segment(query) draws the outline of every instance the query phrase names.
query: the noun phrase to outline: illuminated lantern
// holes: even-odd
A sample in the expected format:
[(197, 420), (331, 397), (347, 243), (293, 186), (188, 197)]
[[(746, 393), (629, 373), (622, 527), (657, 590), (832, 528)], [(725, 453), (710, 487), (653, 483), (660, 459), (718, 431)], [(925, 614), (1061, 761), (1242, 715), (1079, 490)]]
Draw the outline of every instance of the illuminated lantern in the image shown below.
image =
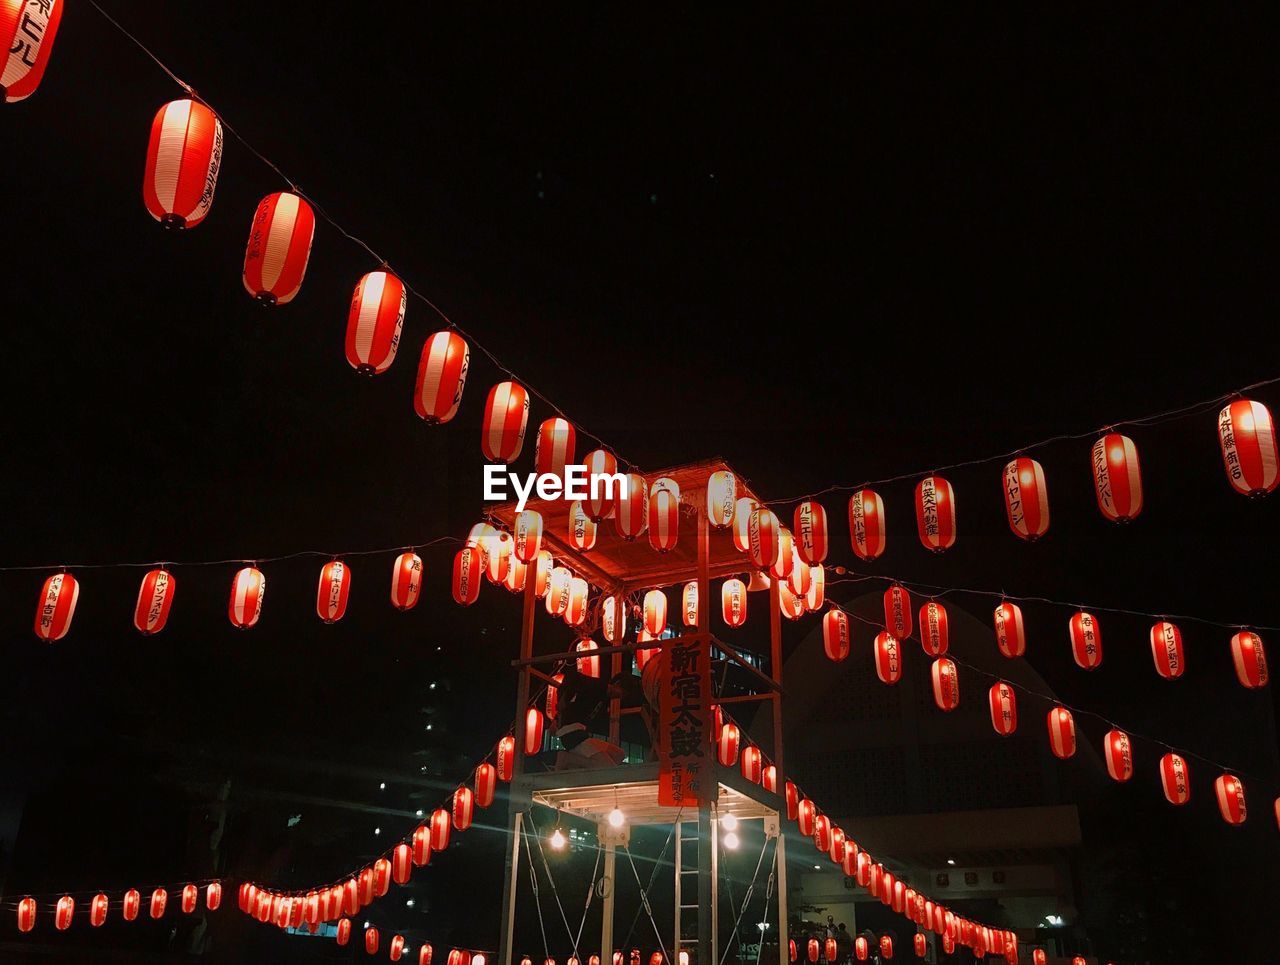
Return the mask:
[(1250, 689), (1261, 688), (1267, 684), (1269, 678), (1265, 650), (1261, 638), (1255, 633), (1244, 631), (1235, 634), (1231, 639), (1231, 650), (1233, 662), (1238, 680), (1243, 687)]
[(1060, 759), (1068, 759), (1074, 756), (1076, 749), (1076, 733), (1073, 715), (1066, 708), (1059, 706), (1050, 710), (1047, 716), (1047, 723), (1051, 748), (1054, 755)]
[(529, 708), (526, 714), (524, 733), (524, 750), (526, 755), (536, 755), (542, 748), (544, 723), (543, 716), (536, 708)]
[(893, 886), (896, 880), (892, 873), (887, 870), (883, 870), (881, 874), (880, 886), (877, 894), (882, 904), (887, 905), (891, 904)]
[(753, 563), (761, 569), (771, 567), (780, 559), (780, 528), (776, 515), (770, 510), (759, 506), (750, 514), (748, 525), (748, 546)]
[(181, 894), (181, 908), (184, 913), (189, 914), (195, 911), (198, 901), (198, 888), (193, 884), (188, 884), (183, 887)]
[(149, 571), (142, 579), (134, 613), (134, 627), (146, 636), (160, 632), (166, 624), (176, 588), (176, 581), (168, 571), (162, 568)]
[(391, 867), (392, 878), (399, 886), (407, 883), (411, 877), (413, 865), (411, 845), (402, 842), (395, 847), (392, 852)]
[(474, 796), (472, 791), (469, 787), (463, 786), (456, 789), (453, 795), (452, 808), (453, 827), (460, 831), (465, 831), (471, 826), (474, 809)]
[(364, 931), (364, 941), (366, 953), (370, 955), (376, 954), (378, 950), (380, 937), (378, 929), (371, 926)]
[(802, 560), (808, 564), (819, 564), (825, 561), (828, 551), (827, 515), (824, 507), (817, 502), (806, 500), (798, 505), (794, 511), (793, 520), (797, 549)]
[(44, 641), (51, 642), (62, 639), (70, 628), (79, 596), (79, 583), (71, 573), (58, 573), (50, 576), (44, 581), (35, 617), (34, 626), (36, 635)]
[(492, 463), (501, 462), (509, 464), (517, 459), (521, 451), (528, 418), (529, 396), (524, 387), (513, 381), (505, 381), (492, 386), (486, 400), (482, 425), (482, 451), (486, 459)]
[(628, 541), (634, 540), (646, 530), (647, 485), (643, 477), (632, 472), (626, 476), (616, 507), (614, 519), (615, 529), (619, 537)]
[(1244, 823), (1247, 817), (1247, 810), (1243, 782), (1237, 777), (1230, 774), (1223, 774), (1215, 780), (1215, 792), (1220, 813), (1225, 822), (1232, 825), (1239, 825)]
[(997, 645), (1002, 655), (1011, 659), (1023, 656), (1025, 652), (1026, 642), (1022, 612), (1018, 604), (1003, 602), (994, 609), (993, 620)]
[(576, 433), (574, 427), (565, 418), (555, 417), (542, 421), (538, 431), (535, 452), (535, 471), (540, 475), (549, 475), (564, 478), (566, 466), (574, 463), (576, 444)]
[(833, 938), (826, 938), (824, 945), (825, 960), (830, 963), (835, 962), (837, 955), (837, 941)]
[(361, 904), (359, 883), (356, 878), (352, 877), (342, 884), (342, 892), (341, 911), (345, 914), (354, 914), (359, 911)]
[(422, 572), (422, 560), (415, 552), (406, 552), (399, 555), (393, 565), (390, 593), (391, 602), (398, 610), (405, 611), (413, 608), (418, 601), (421, 586)]
[(1087, 961), (1084, 956), (1074, 956), (1072, 959), (1072, 965), (1087, 965)]
[(825, 571), (822, 564), (814, 564), (808, 567), (809, 575), (809, 586), (807, 591), (804, 595), (805, 608), (812, 613), (821, 610), (825, 602)]
[(789, 578), (793, 571), (798, 558), (794, 548), (794, 540), (789, 530), (779, 524), (777, 524), (777, 537), (778, 547), (769, 573), (776, 579), (781, 580)]
[(722, 766), (729, 767), (734, 765), (737, 761), (739, 752), (740, 736), (739, 727), (731, 722), (727, 722), (720, 727), (717, 745), (717, 754), (719, 762)]
[(735, 476), (731, 471), (719, 470), (710, 475), (707, 486), (707, 513), (710, 524), (717, 528), (725, 528), (734, 522), (737, 485)]
[(389, 959), (392, 961), (399, 961), (403, 954), (405, 940), (402, 935), (397, 934), (392, 937), (389, 949)]
[(831, 827), (828, 846), (828, 853), (831, 861), (838, 864), (842, 863), (845, 853), (846, 836), (842, 829), (838, 827)]
[(588, 492), (589, 496), (586, 506), (588, 516), (597, 523), (611, 514), (614, 510), (616, 502), (626, 483), (625, 477), (619, 476), (617, 460), (613, 454), (598, 448), (587, 455), (584, 462), (588, 477)]
[(510, 735), (506, 735), (498, 742), (496, 750), (496, 766), (498, 777), (505, 782), (511, 781), (513, 776), (515, 755), (515, 739)]
[(687, 582), (682, 591), (682, 619), (684, 627), (697, 628), (699, 619), (698, 600), (698, 584), (696, 580)]
[(865, 936), (858, 936), (855, 940), (855, 954), (858, 961), (864, 961), (868, 960), (869, 954), (869, 947), (868, 942)]
[(886, 934), (881, 936), (879, 941), (880, 947), (880, 953), (882, 958), (887, 960), (893, 958), (893, 941), (890, 935)]
[(261, 572), (253, 566), (240, 569), (233, 579), (228, 606), (228, 615), (231, 623), (238, 629), (247, 629), (255, 626), (260, 617), (265, 595), (265, 578)]
[(1132, 439), (1118, 433), (1108, 433), (1097, 440), (1092, 449), (1091, 460), (1098, 506), (1104, 517), (1113, 522), (1126, 522), (1135, 518), (1141, 511), (1143, 503), (1142, 481), (1137, 451)]
[(956, 537), (956, 518), (954, 493), (950, 483), (941, 476), (931, 475), (921, 480), (915, 491), (915, 504), (919, 539), (926, 548), (936, 552), (942, 552), (954, 545)]
[(1190, 798), (1191, 791), (1188, 765), (1182, 756), (1172, 751), (1162, 756), (1159, 766), (1162, 788), (1165, 797), (1171, 804), (1180, 805), (1187, 803)]
[(1269, 410), (1264, 404), (1243, 399), (1232, 402), (1221, 410), (1218, 420), (1219, 439), (1225, 467), (1231, 485), (1239, 493), (1252, 496), (1261, 496), (1273, 491), (1280, 480), (1280, 460), (1272, 418)]
[(843, 852), (841, 860), (842, 870), (846, 877), (853, 878), (856, 874), (856, 861), (858, 853), (858, 848), (856, 844), (846, 838), (843, 842)]
[(430, 839), (431, 851), (436, 852), (446, 850), (449, 844), (451, 824), (451, 814), (443, 808), (439, 808), (433, 811), (430, 820)]
[(882, 682), (888, 684), (895, 684), (901, 679), (902, 671), (899, 640), (891, 634), (886, 632), (881, 632), (875, 637), (873, 648), (877, 675)]
[[(643, 671), (649, 662), (662, 651), (658, 648), (641, 648), (634, 652), (635, 663), (637, 670)], [(641, 629), (637, 635), (637, 642), (646, 642), (649, 638), (645, 630)]]
[(617, 644), (625, 637), (627, 630), (626, 608), (624, 599), (616, 595), (610, 595), (603, 600), (601, 607), (601, 628), (607, 642)]
[[(223, 150), (223, 131), (217, 116), (205, 105), (189, 99), (179, 99), (164, 105), (154, 117), (148, 146), (143, 189), (144, 202), (150, 214), (166, 228), (194, 228), (205, 218), (212, 204)], [(0, 11), (0, 35), (4, 32), (4, 14)]]
[(848, 619), (844, 612), (832, 609), (823, 616), (822, 626), (824, 651), (829, 660), (840, 663), (848, 657), (850, 650), (850, 636)]
[(431, 854), (431, 828), (427, 823), (417, 827), (413, 833), (411, 846), (413, 863), (419, 867), (429, 865)]
[(869, 887), (871, 878), (871, 868), (872, 864), (869, 853), (860, 850), (855, 857), (855, 878), (859, 886), (865, 888)]
[(762, 755), (760, 749), (754, 745), (749, 745), (741, 750), (740, 770), (743, 777), (750, 782), (760, 784), (762, 776)]
[(569, 534), (571, 543), (576, 550), (589, 550), (595, 547), (597, 535), (597, 525), (587, 514), (581, 501), (571, 503), (569, 518)]
[(1104, 737), (1104, 757), (1108, 773), (1112, 779), (1118, 782), (1125, 782), (1131, 778), (1133, 769), (1132, 750), (1129, 736), (1123, 731), (1113, 728)]
[(55, 927), (59, 930), (65, 930), (69, 928), (73, 917), (75, 905), (74, 899), (69, 896), (63, 896), (57, 901), (55, 909)]
[(27, 897), (18, 901), (17, 918), (19, 931), (25, 933), (33, 931), (36, 922), (37, 904), (34, 898)]
[(830, 820), (826, 815), (818, 814), (815, 818), (814, 822), (813, 841), (817, 850), (822, 851), (826, 851), (830, 848), (831, 827)]
[(886, 630), (900, 640), (909, 638), (913, 630), (910, 595), (902, 585), (895, 584), (886, 590), (883, 596), (883, 604)]
[[(601, 673), (600, 660), (599, 656), (577, 657), (576, 664), (578, 672), (584, 676), (595, 679), (599, 678)], [(598, 646), (592, 639), (582, 639), (575, 645), (575, 650), (579, 652), (588, 652), (598, 650)]]
[(753, 592), (766, 591), (770, 589), (773, 581), (762, 571), (758, 570), (754, 570), (750, 573), (747, 585), (748, 592)]
[(586, 580), (580, 577), (573, 577), (569, 583), (568, 602), (563, 617), (565, 623), (571, 626), (581, 626), (585, 620), (589, 593), (589, 585)]
[(275, 192), (262, 199), (255, 213), (244, 258), (243, 283), (249, 294), (266, 305), (286, 304), (296, 296), (304, 279), (314, 234), (315, 216), (306, 200), (292, 192)]
[(338, 921), (336, 931), (336, 941), (339, 946), (345, 946), (349, 943), (351, 930), (351, 923), (349, 919), (344, 917)]
[(240, 911), (247, 914), (251, 913), (251, 909), (256, 901), (257, 887), (249, 882), (242, 882), (238, 890), (237, 897), (237, 903)]
[(1050, 520), (1047, 486), (1042, 466), (1036, 459), (1019, 457), (1010, 461), (1005, 467), (1003, 475), (1003, 492), (1009, 526), (1016, 535), (1027, 541), (1036, 541), (1048, 531)]
[(935, 657), (945, 655), (949, 647), (949, 618), (944, 605), (935, 601), (928, 601), (919, 609), (919, 624), (922, 646), (926, 655)]
[(750, 540), (749, 533), (751, 517), (758, 507), (758, 502), (748, 497), (739, 497), (735, 503), (732, 526), (732, 532), (735, 548), (744, 553), (748, 553), (750, 549)]
[(927, 953), (927, 940), (924, 933), (918, 932), (913, 936), (913, 946), (915, 955), (919, 958), (924, 958)]
[(793, 593), (788, 583), (784, 582), (778, 582), (780, 609), (783, 615), (791, 620), (797, 620), (804, 614), (805, 610), (804, 600)]
[(90, 905), (90, 924), (94, 927), (99, 927), (104, 924), (107, 918), (109, 907), (109, 900), (106, 894), (98, 893), (92, 899)]
[(807, 596), (812, 578), (809, 565), (801, 559), (793, 538), (791, 551), (792, 563), (787, 579), (788, 584), (795, 595), (803, 599)]
[(722, 587), (722, 618), (725, 624), (732, 628), (741, 627), (745, 622), (747, 614), (747, 588), (739, 578), (732, 578), (725, 581)]
[(817, 808), (812, 800), (806, 797), (799, 800), (796, 819), (799, 831), (804, 837), (812, 837), (814, 832), (817, 813)]
[(366, 906), (372, 903), (375, 897), (375, 873), (372, 866), (366, 866), (357, 876), (359, 905)]
[(1014, 733), (1017, 727), (1017, 715), (1016, 696), (1012, 686), (1000, 680), (989, 689), (989, 708), (993, 727), (997, 734), (1004, 736), (1008, 736)]
[(153, 892), (150, 901), (149, 912), (151, 919), (159, 919), (164, 915), (167, 904), (167, 891), (163, 888), (156, 888)]
[(535, 560), (541, 549), (543, 522), (541, 514), (533, 510), (525, 510), (518, 513), (515, 518), (513, 551), (516, 559), (526, 564)]
[(1102, 662), (1103, 654), (1100, 627), (1092, 615), (1084, 611), (1079, 611), (1070, 618), (1069, 629), (1073, 657), (1078, 666), (1087, 670), (1096, 669)]
[(667, 624), (667, 599), (665, 593), (659, 589), (653, 589), (645, 593), (643, 609), (645, 629), (654, 637), (658, 637), (665, 631)]
[(408, 292), (400, 279), (390, 272), (380, 270), (365, 274), (356, 286), (349, 311), (345, 345), (346, 360), (359, 373), (369, 375), (381, 374), (389, 368), (394, 360), (401, 334)]
[(554, 566), (553, 560), (549, 551), (543, 550), (539, 552), (534, 570), (535, 578), (535, 596), (539, 598), (546, 598), (550, 582), (550, 576)]
[(949, 936), (943, 936), (942, 943), (943, 951), (948, 955), (953, 954), (955, 947), (955, 942), (953, 938)]
[(861, 488), (850, 497), (848, 508), (848, 522), (851, 542), (853, 550), (860, 559), (870, 561), (879, 557), (885, 550), (885, 518), (882, 498), (873, 490)]
[(767, 764), (762, 768), (760, 784), (767, 791), (774, 794), (778, 794), (778, 787), (777, 778), (778, 774), (776, 766), (772, 764)]
[(497, 774), (496, 768), (488, 762), (482, 762), (476, 769), (474, 782), (475, 788), (475, 802), (479, 807), (486, 808), (492, 804), (496, 792)]
[(784, 784), (784, 796), (786, 808), (787, 819), (793, 821), (798, 820), (800, 798), (798, 789), (792, 781), (786, 780)]
[[(431, 965), (433, 956), (433, 948), (428, 942), (421, 946), (419, 954), (418, 965)], [(526, 958), (525, 962), (529, 961)]]
[(933, 661), (931, 669), (932, 688), (936, 706), (944, 712), (950, 712), (958, 706), (960, 698), (958, 672), (955, 663), (949, 658), (942, 657)]
[(341, 619), (347, 607), (350, 585), (349, 569), (341, 560), (333, 560), (323, 566), (320, 574), (317, 591), (316, 606), (317, 615), (327, 624), (331, 624)]
[(817, 939), (809, 939), (807, 946), (807, 952), (808, 960), (812, 963), (818, 962), (820, 957), (820, 947)]
[(455, 554), (452, 571), (452, 598), (460, 605), (470, 605), (478, 599), (483, 558), (483, 552), (479, 547), (465, 546)]
[(1032, 965), (1047, 965), (1047, 956), (1044, 950), (1037, 948), (1032, 951)]
[(654, 488), (649, 497), (647, 526), (650, 545), (655, 550), (662, 553), (669, 552), (677, 545), (680, 509), (679, 496), (667, 488)]
[(455, 416), (461, 401), (469, 366), (469, 345), (458, 333), (445, 330), (434, 333), (426, 341), (421, 352), (415, 385), (414, 405), (417, 415), (431, 424), (441, 424), (449, 421)]
[(1180, 631), (1175, 624), (1165, 621), (1160, 621), (1152, 625), (1149, 635), (1152, 655), (1158, 675), (1166, 679), (1175, 679), (1181, 676), (1185, 670), (1183, 645)]

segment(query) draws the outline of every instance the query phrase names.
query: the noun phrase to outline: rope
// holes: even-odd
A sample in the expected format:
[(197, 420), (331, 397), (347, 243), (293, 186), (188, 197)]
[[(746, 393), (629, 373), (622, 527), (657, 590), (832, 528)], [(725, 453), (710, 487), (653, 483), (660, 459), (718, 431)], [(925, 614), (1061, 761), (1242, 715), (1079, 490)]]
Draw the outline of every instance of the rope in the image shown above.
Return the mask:
[(630, 849), (627, 845), (624, 849), (637, 883), (640, 888), (640, 896), (643, 909), (649, 918), (664, 958), (669, 964), (674, 961), (668, 953), (660, 931), (654, 918), (646, 889), (641, 885), (640, 878)]
[[(557, 905), (568, 939), (574, 944), (573, 951), (575, 958), (578, 950), (572, 929), (569, 923), (553, 876), (543, 848), (540, 833), (535, 833), (534, 839), (537, 844), (540, 857)], [(529, 823), (536, 830), (531, 809), (529, 815)]]

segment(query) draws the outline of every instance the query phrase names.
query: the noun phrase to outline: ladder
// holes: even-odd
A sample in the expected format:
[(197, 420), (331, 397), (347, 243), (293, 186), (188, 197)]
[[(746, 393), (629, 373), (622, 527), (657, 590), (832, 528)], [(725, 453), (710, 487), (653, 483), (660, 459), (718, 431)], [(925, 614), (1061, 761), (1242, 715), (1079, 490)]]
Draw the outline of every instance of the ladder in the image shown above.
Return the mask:
[(698, 952), (700, 944), (713, 960), (718, 952), (718, 925), (716, 912), (718, 897), (717, 822), (709, 819), (709, 814), (700, 814), (697, 821), (679, 821), (674, 838), (674, 932), (672, 951), (675, 960), (668, 965), (682, 965), (680, 952), (689, 952), (689, 962), (698, 965), (718, 965), (716, 961), (702, 962)]

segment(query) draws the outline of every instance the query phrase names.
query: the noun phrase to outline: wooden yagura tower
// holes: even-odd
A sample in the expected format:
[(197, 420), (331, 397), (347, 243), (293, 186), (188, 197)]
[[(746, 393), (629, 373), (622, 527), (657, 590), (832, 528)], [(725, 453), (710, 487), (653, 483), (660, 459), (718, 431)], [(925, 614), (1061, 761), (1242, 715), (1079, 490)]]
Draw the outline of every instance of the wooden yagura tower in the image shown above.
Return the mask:
[[(776, 876), (779, 965), (788, 964), (786, 858), (779, 811), (784, 805), (785, 761), (781, 712), (782, 674), (780, 590), (772, 580), (767, 594), (770, 650), (762, 670), (710, 632), (710, 615), (720, 599), (711, 595), (711, 580), (749, 574), (754, 569), (748, 556), (736, 548), (731, 528), (712, 528), (707, 513), (708, 482), (714, 472), (733, 470), (717, 459), (645, 474), (647, 484), (666, 476), (680, 488), (680, 539), (671, 552), (659, 553), (643, 538), (625, 542), (605, 520), (598, 526), (596, 543), (589, 551), (576, 550), (568, 539), (570, 502), (563, 500), (532, 500), (525, 506), (543, 515), (543, 549), (604, 594), (626, 598), (649, 589), (698, 582), (698, 626), (682, 634), (682, 641), (695, 634), (720, 658), (742, 667), (751, 683), (748, 693), (712, 696), (721, 705), (764, 702), (771, 704), (772, 743), (757, 735), (777, 770), (776, 794), (742, 777), (738, 768), (720, 767), (713, 751), (707, 757), (713, 794), (702, 795), (695, 814), (658, 804), (659, 763), (536, 773), (524, 769), (524, 754), (515, 754), (508, 823), (510, 844), (506, 859), (498, 962), (515, 963), (513, 941), (523, 815), (535, 803), (596, 823), (603, 854), (604, 877), (613, 885), (617, 846), (627, 846), (632, 825), (674, 825), (674, 929), (665, 949), (672, 965), (679, 965), (680, 951), (687, 951), (692, 965), (719, 965), (721, 953), (718, 937), (718, 820), (730, 813), (740, 820), (762, 822), (765, 837), (776, 839), (773, 872)], [(531, 571), (524, 590), (517, 691), (516, 719), (523, 722), (536, 682), (551, 684), (554, 665), (581, 655), (575, 651), (537, 652), (535, 626), (540, 604)], [(614, 948), (614, 887), (602, 894), (601, 961), (609, 965)], [(631, 642), (593, 650), (614, 677), (623, 671), (641, 645)], [(618, 744), (622, 716), (641, 712), (614, 698), (608, 709), (608, 739)], [(510, 533), (515, 528), (515, 503), (493, 507), (489, 516)], [(610, 827), (606, 817), (616, 807), (622, 808), (628, 822), (621, 828)], [(736, 496), (759, 500), (738, 476)]]

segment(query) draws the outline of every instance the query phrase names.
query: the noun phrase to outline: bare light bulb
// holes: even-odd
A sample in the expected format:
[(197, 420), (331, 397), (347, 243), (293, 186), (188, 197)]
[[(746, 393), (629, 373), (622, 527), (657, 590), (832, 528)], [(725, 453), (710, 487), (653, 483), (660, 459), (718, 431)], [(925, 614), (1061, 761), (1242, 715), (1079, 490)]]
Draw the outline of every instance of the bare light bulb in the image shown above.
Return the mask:
[(557, 827), (552, 833), (549, 840), (551, 847), (556, 850), (562, 850), (566, 844), (566, 839), (562, 831)]
[(724, 847), (729, 850), (736, 850), (739, 845), (739, 839), (736, 833), (731, 831), (725, 834), (723, 839)]
[(720, 819), (721, 827), (727, 832), (732, 832), (736, 830), (738, 824), (738, 820), (735, 815), (726, 813)]
[(623, 826), (625, 822), (625, 816), (620, 808), (616, 807), (608, 813), (608, 822), (611, 827), (615, 828), (619, 828)]

